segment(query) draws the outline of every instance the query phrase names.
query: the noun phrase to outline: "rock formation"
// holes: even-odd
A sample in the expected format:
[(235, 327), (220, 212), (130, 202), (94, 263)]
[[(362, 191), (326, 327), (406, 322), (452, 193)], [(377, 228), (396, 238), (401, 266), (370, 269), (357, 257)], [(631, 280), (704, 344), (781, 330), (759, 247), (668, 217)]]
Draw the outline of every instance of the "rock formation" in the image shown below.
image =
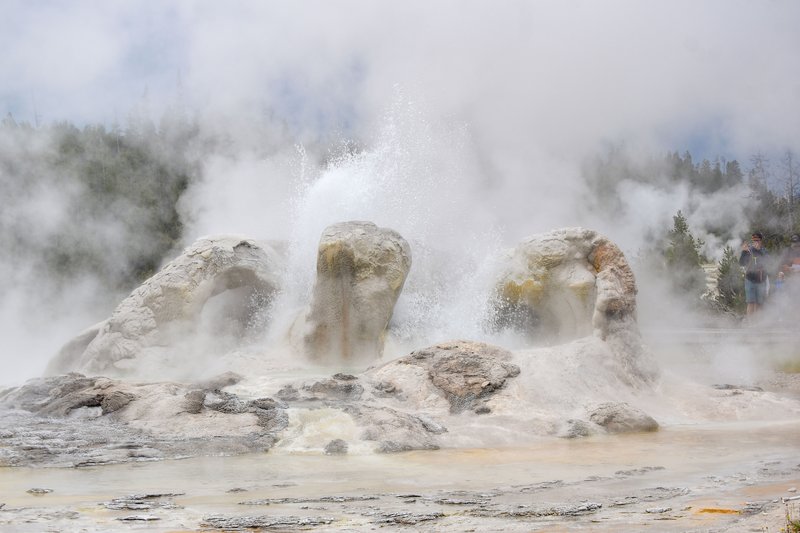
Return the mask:
[(592, 408), (589, 415), (589, 419), (594, 423), (604, 428), (610, 433), (652, 432), (658, 430), (659, 425), (654, 419), (639, 409), (624, 402), (607, 402)]
[(115, 310), (109, 319), (90, 328), (68, 343), (49, 365), (48, 374), (77, 370), (90, 373), (123, 374), (137, 364), (136, 360), (143, 351), (160, 347), (173, 347), (178, 340), (189, 338), (201, 329), (213, 335), (243, 336), (249, 329), (258, 328), (260, 315), (269, 305), (278, 287), (278, 273), (283, 259), (268, 245), (260, 245), (251, 240), (233, 236), (220, 236), (199, 240), (131, 293)]
[[(0, 464), (99, 463), (217, 452), (220, 445), (233, 452), (288, 446), (305, 439), (304, 426), (329, 415), (346, 427), (324, 432), (324, 442), (301, 444), (331, 455), (369, 451), (388, 453), (445, 446), (504, 445), (547, 433), (571, 438), (598, 433), (656, 430), (657, 422), (632, 406), (655, 376), (636, 324), (636, 284), (622, 252), (606, 238), (590, 230), (571, 228), (529, 238), (511, 253), (498, 280), (492, 323), (499, 329), (513, 328), (532, 342), (513, 352), (489, 344), (464, 340), (440, 342), (358, 374), (338, 373), (305, 381), (280, 378), (262, 387), (263, 374), (244, 377), (228, 372), (214, 379), (188, 385), (170, 382), (140, 384), (74, 373), (37, 380), (0, 394), (0, 423), (42, 428), (58, 436), (59, 444), (27, 453), (37, 431), (0, 433)], [(243, 336), (266, 325), (258, 320), (277, 294), (283, 257), (271, 247), (235, 236), (201, 239), (125, 299), (108, 319), (73, 338), (50, 365), (51, 373), (80, 370), (88, 374), (124, 374), (154, 358), (173, 357), (178, 365), (199, 366), (196, 351), (181, 349), (180, 343), (198, 337)], [(320, 240), (315, 284), (308, 309), (292, 327), (289, 337), (315, 362), (351, 366), (380, 359), (388, 325), (412, 263), (408, 244), (398, 233), (367, 222), (346, 222), (327, 227)], [(71, 435), (82, 419), (89, 451), (81, 451)], [(120, 442), (130, 442), (135, 450), (128, 459), (116, 446)]]
[[(0, 393), (0, 425), (8, 430), (0, 432), (0, 466), (31, 465), (58, 466), (79, 466), (224, 453), (230, 454), (267, 450), (276, 442), (278, 434), (287, 426), (288, 420), (283, 403), (267, 397), (244, 399), (218, 389), (204, 388), (207, 384), (185, 385), (174, 383), (135, 384), (102, 377), (89, 377), (76, 373), (32, 380), (21, 387)], [(230, 383), (230, 376), (222, 376), (221, 382)]]
[(636, 298), (637, 290), (633, 273), (621, 250), (607, 238), (591, 230), (580, 228), (566, 228), (530, 237), (514, 249), (506, 259), (505, 267), (498, 282), (493, 323), (499, 329), (510, 328), (521, 332), (536, 344), (557, 344), (592, 335), (608, 343), (633, 378), (647, 381), (653, 378), (656, 371), (643, 348), (636, 320)]
[(318, 361), (337, 361), (358, 362), (378, 359), (382, 355), (385, 332), (411, 265), (411, 253), (407, 242), (395, 231), (379, 227), (369, 222), (345, 222), (331, 225), (323, 232), (319, 245), (317, 261), (317, 275), (309, 310), (301, 327), (302, 338), (306, 353)]
[[(414, 450), (440, 448), (436, 436), (447, 431), (445, 427), (417, 412), (412, 404), (394, 403), (396, 396), (377, 393), (373, 379), (364, 380), (356, 376), (338, 373), (330, 378), (310, 383), (301, 383), (285, 386), (274, 395), (292, 409), (301, 410), (325, 408), (345, 415), (353, 425), (359, 429), (358, 435), (352, 442), (338, 437), (325, 445), (324, 453), (341, 453), (327, 449), (346, 450), (357, 441), (367, 443), (370, 450), (377, 453), (392, 453)], [(292, 435), (284, 435), (284, 440), (291, 444)]]
[[(371, 378), (378, 382), (378, 388), (382, 391), (404, 388), (413, 389), (415, 394), (427, 396), (432, 393), (438, 395), (448, 403), (450, 413), (456, 414), (466, 410), (473, 410), (477, 412), (488, 412), (484, 401), (502, 388), (508, 379), (518, 376), (520, 372), (519, 367), (511, 363), (512, 354), (504, 349), (483, 343), (464, 341), (456, 341), (436, 345), (413, 352), (409, 355), (391, 362), (370, 373)], [(400, 386), (397, 379), (410, 374), (416, 383)]]

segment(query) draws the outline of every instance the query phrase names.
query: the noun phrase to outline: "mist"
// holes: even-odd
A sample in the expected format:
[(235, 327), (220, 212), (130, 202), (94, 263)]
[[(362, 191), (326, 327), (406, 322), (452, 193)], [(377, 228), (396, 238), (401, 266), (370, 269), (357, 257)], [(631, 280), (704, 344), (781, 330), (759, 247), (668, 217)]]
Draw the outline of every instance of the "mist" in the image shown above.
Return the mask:
[[(153, 120), (179, 107), (192, 116), (203, 134), (222, 140), (196, 155), (200, 171), (179, 201), (184, 246), (202, 235), (228, 233), (291, 241), (298, 286), (309, 284), (319, 232), (329, 223), (359, 218), (398, 230), (420, 252), (412, 276), (437, 264), (429, 249), (449, 251), (461, 270), (454, 279), (467, 284), (469, 270), (528, 235), (563, 226), (588, 226), (603, 232), (634, 258), (681, 208), (715, 260), (725, 242), (715, 242), (703, 228), (729, 225), (733, 236), (750, 230), (741, 225), (746, 192), (732, 188), (723, 196), (629, 182), (618, 183), (619, 212), (598, 209), (585, 175), (585, 161), (612, 146), (624, 146), (632, 161), (687, 148), (697, 157), (747, 160), (753, 152), (778, 153), (800, 140), (800, 72), (795, 67), (800, 38), (795, 27), (800, 5), (791, 1), (631, 2), (436, 2), (195, 2), (33, 3), (12, 0), (1, 23), (0, 110), (34, 126), (64, 120), (79, 124), (126, 124), (133, 110)], [(51, 299), (24, 258), (3, 254), (0, 269), (4, 277), (0, 333), (5, 371), (0, 383), (10, 384), (37, 374), (61, 345), (80, 330), (108, 316), (110, 295), (93, 279), (82, 279)], [(22, 198), (3, 196), (3, 225), (23, 219), (31, 236), (44, 239), (73, 214), (63, 212), (65, 192), (33, 191)], [(81, 228), (81, 240), (103, 231), (112, 256), (136, 236), (134, 230), (101, 220)], [(653, 302), (668, 308), (669, 292), (657, 290)], [(398, 311), (411, 312), (415, 304), (406, 300)], [(3, 169), (4, 182), (19, 176)]]

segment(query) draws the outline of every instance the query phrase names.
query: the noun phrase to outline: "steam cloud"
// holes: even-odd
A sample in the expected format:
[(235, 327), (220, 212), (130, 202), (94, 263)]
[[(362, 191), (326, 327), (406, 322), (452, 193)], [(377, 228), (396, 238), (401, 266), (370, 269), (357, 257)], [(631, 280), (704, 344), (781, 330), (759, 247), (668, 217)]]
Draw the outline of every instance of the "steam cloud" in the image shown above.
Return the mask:
[[(652, 227), (668, 224), (672, 215), (689, 202), (684, 190), (663, 191), (629, 183), (623, 185), (625, 212), (611, 220), (586, 211), (580, 162), (609, 144), (624, 144), (634, 157), (690, 148), (695, 156), (744, 158), (757, 151), (778, 153), (799, 137), (800, 72), (795, 66), (800, 37), (796, 29), (800, 5), (792, 0), (754, 3), (742, 1), (596, 2), (361, 2), (353, 1), (255, 2), (8, 2), (0, 28), (0, 103), (20, 121), (123, 122), (132, 105), (143, 105), (155, 118), (178, 101), (198, 115), (202, 127), (231, 139), (227, 148), (205, 158), (204, 179), (183, 197), (188, 242), (206, 233), (237, 233), (315, 243), (321, 229), (330, 222), (361, 217), (398, 230), (409, 239), (476, 254), (561, 225), (588, 225), (610, 236), (628, 254), (636, 254)], [(2, 382), (13, 383), (36, 372), (75, 328), (75, 316), (86, 316), (79, 286), (69, 303), (57, 307), (64, 314), (76, 308), (72, 322), (36, 320), (36, 327), (19, 327), (32, 319), (20, 316), (27, 295), (19, 289), (3, 296), (0, 336), (4, 337)], [(740, 212), (746, 197), (733, 191), (728, 198), (695, 198), (688, 222), (702, 226), (703, 217)], [(47, 225), (43, 196), (15, 209)], [(357, 141), (365, 149), (356, 156), (325, 151), (345, 139)], [(298, 258), (314, 256), (310, 251), (298, 251)], [(2, 273), (14, 263), (4, 257)]]

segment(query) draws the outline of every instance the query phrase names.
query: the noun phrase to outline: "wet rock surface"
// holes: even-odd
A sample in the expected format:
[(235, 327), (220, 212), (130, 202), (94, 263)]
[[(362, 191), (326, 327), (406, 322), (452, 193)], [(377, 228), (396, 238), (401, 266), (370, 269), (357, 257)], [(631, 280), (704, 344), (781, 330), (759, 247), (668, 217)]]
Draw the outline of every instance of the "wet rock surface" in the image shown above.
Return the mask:
[[(334, 374), (331, 378), (304, 384), (287, 385), (277, 391), (276, 396), (285, 406), (296, 409), (314, 409), (322, 407), (338, 410), (348, 415), (361, 430), (358, 440), (374, 443), (373, 450), (378, 453), (396, 453), (414, 450), (434, 450), (440, 448), (436, 436), (447, 432), (447, 428), (430, 416), (414, 413), (413, 406), (397, 405), (386, 405), (380, 394), (368, 393), (362, 381), (359, 377), (345, 374)], [(328, 455), (342, 455), (348, 452), (349, 445), (344, 439), (334, 439), (326, 444), (322, 452)]]
[(519, 367), (511, 363), (511, 353), (500, 348), (481, 343), (462, 341), (458, 342), (438, 344), (429, 348), (413, 352), (408, 356), (399, 360), (397, 364), (408, 364), (419, 365), (426, 369), (433, 385), (444, 393), (450, 404), (450, 410), (454, 413), (481, 407), (480, 401), (504, 386), (507, 379), (515, 377), (520, 373)]
[(358, 502), (379, 500), (381, 496), (373, 495), (367, 495), (357, 496), (322, 496), (314, 498), (273, 498), (267, 499), (246, 501), (240, 502), (240, 505), (253, 505), (257, 506), (262, 505), (300, 504), (317, 503), (341, 503)]
[(280, 530), (301, 529), (305, 530), (321, 526), (325, 526), (333, 522), (332, 518), (301, 517), (295, 516), (286, 516), (278, 517), (277, 516), (240, 516), (234, 517), (212, 516), (205, 518), (200, 525), (205, 528), (212, 528), (227, 531), (256, 530), (262, 529), (273, 530)]
[(91, 378), (75, 373), (33, 380), (20, 387), (6, 392), (0, 400), (0, 426), (5, 428), (0, 435), (0, 466), (71, 466), (80, 467), (201, 455), (234, 454), (268, 450), (288, 423), (284, 403), (268, 398), (243, 400), (232, 394), (216, 390), (191, 389), (178, 383), (134, 384), (102, 377)]
[(589, 412), (589, 419), (594, 423), (604, 428), (610, 433), (650, 432), (658, 430), (659, 426), (657, 422), (651, 417), (639, 409), (623, 402), (608, 402), (595, 407)]
[(576, 504), (549, 506), (520, 505), (496, 509), (490, 509), (473, 511), (476, 516), (480, 516), (500, 518), (567, 517), (579, 516), (590, 513), (594, 513), (602, 508), (602, 504), (595, 502), (581, 502)]
[[(342, 374), (308, 384), (299, 383), (281, 388), (274, 397), (248, 399), (223, 390), (196, 388), (238, 382), (238, 377), (227, 375), (198, 384), (161, 383), (140, 384), (73, 373), (67, 375), (31, 380), (24, 386), (6, 391), (0, 400), (0, 421), (5, 429), (0, 434), (0, 465), (13, 466), (41, 465), (82, 467), (127, 462), (147, 461), (199, 455), (232, 455), (270, 449), (281, 438), (292, 438), (283, 432), (289, 425), (288, 408), (313, 410), (322, 407), (338, 410), (350, 417), (361, 431), (358, 440), (370, 443), (376, 452), (385, 453), (438, 449), (437, 436), (447, 432), (447, 428), (433, 417), (382, 404), (371, 395), (365, 398), (365, 387), (357, 376)], [(320, 452), (330, 455), (346, 455), (350, 444), (342, 439), (333, 439)]]
[(342, 439), (334, 439), (327, 444), (324, 449), (324, 453), (327, 455), (344, 455), (348, 452), (348, 447), (347, 442)]
[[(268, 450), (280, 441), (284, 447), (303, 435), (285, 431), (290, 427), (290, 413), (322, 409), (345, 414), (359, 430), (357, 436), (335, 437), (316, 445), (320, 454), (346, 455), (353, 446), (368, 443), (374, 452), (395, 454), (415, 450), (435, 450), (469, 436), (477, 428), (514, 427), (572, 439), (603, 433), (625, 433), (658, 430), (658, 422), (627, 402), (607, 402), (581, 407), (580, 397), (555, 390), (556, 407), (574, 415), (583, 408), (585, 418), (559, 418), (559, 412), (538, 413), (547, 383), (536, 382), (537, 365), (497, 346), (471, 341), (452, 341), (422, 349), (361, 374), (334, 373), (330, 378), (284, 384), (280, 388), (263, 391), (274, 396), (243, 396), (220, 389), (238, 385), (244, 378), (231, 372), (189, 385), (171, 382), (138, 384), (104, 377), (91, 377), (76, 373), (37, 379), (0, 394), (0, 446), (0, 464), (17, 466), (34, 465), (61, 465), (86, 466), (133, 461), (146, 461), (187, 456), (223, 454), (229, 455)], [(573, 376), (577, 387), (596, 377), (579, 373), (588, 358), (598, 359), (595, 353), (603, 342), (595, 339), (579, 346), (574, 359), (563, 359), (564, 366), (579, 369)], [(611, 398), (623, 391), (618, 387), (606, 387)], [(530, 414), (520, 405), (535, 409)]]
[(354, 401), (360, 399), (364, 391), (363, 386), (356, 381), (358, 379), (352, 376), (342, 379), (340, 374), (338, 374), (331, 379), (316, 382), (311, 385), (304, 388), (309, 394), (308, 399), (315, 400), (319, 399), (330, 400), (345, 400)]
[(175, 504), (173, 498), (185, 495), (185, 493), (149, 493), (147, 494), (135, 494), (111, 500), (102, 504), (106, 509), (113, 510), (133, 510), (170, 509), (177, 509), (181, 507)]
[[(453, 341), (438, 344), (411, 353), (368, 373), (379, 396), (393, 397), (402, 403), (408, 398), (403, 389), (413, 389), (415, 395), (424, 396), (428, 390), (444, 399), (449, 407), (449, 412), (454, 415), (469, 410), (481, 415), (492, 411), (486, 402), (506, 385), (507, 381), (520, 375), (520, 368), (511, 362), (512, 356), (509, 351), (485, 343), (466, 341)], [(407, 371), (408, 367), (418, 368), (418, 371)], [(406, 380), (402, 386), (396, 382), (401, 379)]]
[(416, 416), (387, 407), (360, 406), (347, 409), (347, 413), (354, 417), (357, 424), (363, 428), (362, 439), (368, 441), (374, 441), (378, 443), (375, 451), (381, 453), (395, 453), (416, 450), (434, 450), (439, 448), (435, 436), (440, 432), (438, 427), (431, 429), (431, 425)]
[[(506, 485), (500, 482), (481, 490), (423, 490), (412, 493), (371, 492), (366, 491), (326, 494), (304, 497), (280, 496), (238, 501), (242, 507), (258, 507), (261, 513), (207, 513), (193, 505), (183, 505), (198, 495), (197, 488), (187, 487), (186, 492), (155, 492), (128, 495), (97, 503), (103, 514), (86, 513), (85, 509), (0, 506), (0, 526), (27, 524), (31, 527), (19, 531), (35, 531), (45, 525), (52, 530), (102, 531), (110, 520), (129, 522), (158, 522), (168, 530), (206, 531), (210, 530), (229, 531), (349, 531), (388, 527), (409, 528), (425, 531), (479, 531), (498, 530), (518, 532), (552, 528), (583, 528), (606, 531), (653, 529), (660, 531), (687, 531), (702, 526), (703, 530), (732, 531), (762, 530), (765, 518), (778, 516), (784, 509), (781, 499), (756, 499), (719, 507), (697, 503), (713, 501), (735, 486), (742, 487), (751, 484), (775, 484), (779, 472), (800, 474), (798, 464), (784, 460), (753, 464), (732, 475), (705, 482), (701, 479), (685, 487), (665, 484), (670, 472), (665, 468), (640, 465), (627, 470), (625, 476), (641, 476), (641, 483), (629, 486), (618, 476), (591, 475), (580, 481), (549, 480), (523, 485)], [(251, 487), (248, 491), (279, 494), (283, 487), (293, 491), (294, 483), (277, 483), (273, 481)], [(221, 489), (219, 499), (228, 505), (232, 492)], [(106, 522), (92, 525), (100, 515)], [(663, 526), (663, 520), (674, 522), (674, 526)], [(38, 498), (36, 502), (46, 502), (47, 498)]]
[(117, 520), (127, 522), (151, 522), (160, 520), (161, 518), (154, 515), (150, 515), (139, 514), (135, 515), (129, 515), (115, 518)]
[(598, 432), (598, 429), (596, 425), (579, 419), (567, 419), (556, 432), (559, 437), (570, 439), (583, 437), (587, 437)]
[(445, 516), (445, 514), (440, 512), (426, 513), (396, 512), (391, 513), (376, 513), (376, 517), (373, 521), (377, 524), (414, 525), (418, 525), (423, 522), (428, 522), (437, 520)]

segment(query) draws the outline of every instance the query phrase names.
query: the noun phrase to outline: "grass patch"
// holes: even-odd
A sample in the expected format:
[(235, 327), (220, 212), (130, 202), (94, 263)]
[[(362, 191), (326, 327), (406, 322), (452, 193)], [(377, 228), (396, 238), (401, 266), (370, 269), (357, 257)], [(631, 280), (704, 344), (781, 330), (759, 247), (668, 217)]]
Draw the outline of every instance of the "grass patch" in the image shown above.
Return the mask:
[(800, 359), (795, 359), (793, 360), (784, 361), (778, 364), (778, 370), (785, 373), (800, 373)]
[(797, 505), (791, 505), (787, 503), (786, 506), (786, 525), (784, 529), (785, 533), (800, 533), (800, 512)]

